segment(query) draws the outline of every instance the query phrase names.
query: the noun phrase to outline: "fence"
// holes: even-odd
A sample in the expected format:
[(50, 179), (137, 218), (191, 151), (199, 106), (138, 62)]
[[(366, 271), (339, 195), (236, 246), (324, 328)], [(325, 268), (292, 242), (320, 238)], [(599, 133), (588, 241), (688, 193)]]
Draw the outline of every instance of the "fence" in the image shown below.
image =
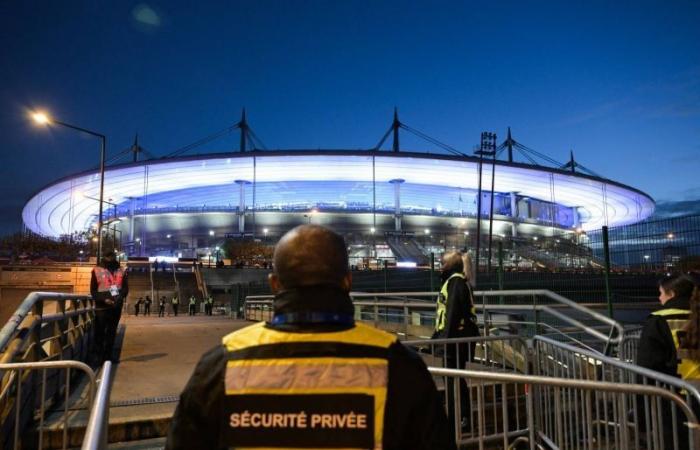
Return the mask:
[[(429, 368), (430, 372), (445, 383), (452, 383), (455, 392), (459, 393), (459, 383), (462, 379), (468, 386), (470, 401), (469, 413), (475, 426), (470, 433), (462, 433), (460, 401), (453, 402), (458, 411), (454, 414), (457, 440), (460, 445), (483, 450), (497, 444), (504, 449), (513, 449), (519, 444), (527, 444), (530, 450), (546, 448), (562, 450), (577, 449), (612, 449), (627, 450), (643, 448), (649, 450), (699, 448), (695, 429), (698, 425), (696, 416), (682, 398), (671, 391), (654, 386), (503, 373), (437, 368)], [(674, 430), (677, 438), (671, 447), (666, 446), (663, 438), (666, 433), (663, 421), (650, 420), (647, 429), (631, 426), (628, 415), (646, 413), (648, 417), (660, 418), (668, 405), (682, 417), (682, 426)], [(497, 406), (492, 416), (499, 422), (496, 427), (488, 418), (492, 412), (485, 408), (489, 400)], [(521, 417), (515, 406), (524, 402), (525, 417)], [(641, 399), (639, 403), (630, 405), (629, 398)], [(490, 400), (494, 395), (498, 396), (496, 400)]]
[[(0, 430), (0, 449), (44, 448), (45, 420), (47, 411), (54, 406), (62, 406), (63, 418), (61, 439), (61, 449), (69, 448), (68, 426), (69, 408), (90, 408), (95, 393), (95, 375), (90, 367), (80, 361), (48, 361), (39, 362), (0, 364), (1, 385), (0, 396)], [(74, 402), (71, 398), (71, 384), (78, 381), (77, 373), (82, 373), (88, 378), (87, 397)], [(25, 429), (34, 420), (38, 421), (37, 436), (22, 436)], [(49, 434), (49, 441), (56, 436)], [(38, 419), (34, 416), (38, 412)]]
[[(534, 336), (534, 372), (539, 375), (578, 379), (594, 380), (620, 384), (637, 383), (656, 387), (679, 395), (689, 407), (695, 411), (700, 411), (700, 393), (696, 386), (681, 380), (613, 358), (608, 357), (541, 336)], [(663, 440), (672, 440), (675, 445), (682, 437), (682, 425), (677, 409), (663, 402), (659, 405), (649, 404), (644, 400), (624, 395), (620, 407), (630, 413), (630, 435), (621, 437), (629, 440), (633, 444), (631, 448), (647, 448), (648, 442), (644, 441), (643, 431), (654, 427), (667, 432), (653, 438), (662, 440), (659, 448), (663, 448)]]
[(91, 410), (81, 450), (102, 450), (107, 449), (109, 416), (109, 402), (114, 370), (110, 361), (106, 361), (103, 366), (102, 372), (102, 376), (92, 410)]
[[(476, 300), (475, 306), (486, 335), (496, 332), (528, 336), (547, 334), (571, 343), (600, 352), (611, 351), (619, 344), (625, 331), (620, 323), (606, 316), (552, 292), (544, 290), (518, 290), (514, 291), (478, 291), (474, 293)], [(350, 293), (355, 307), (355, 318), (404, 336), (427, 337), (432, 336), (436, 293), (432, 292), (376, 293)], [(244, 317), (249, 320), (270, 320), (272, 313), (272, 296), (248, 296), (244, 306)]]
[[(645, 272), (683, 271), (700, 269), (700, 214), (680, 217), (645, 221), (635, 224), (609, 228), (609, 245), (612, 267)], [(603, 252), (602, 231), (596, 230), (588, 233), (584, 240), (584, 244), (590, 247), (596, 257), (602, 258)]]
[[(3, 442), (0, 449), (19, 448), (17, 442), (22, 440), (22, 433), (38, 412), (40, 431), (43, 424), (44, 413), (49, 408), (61, 405), (59, 397), (63, 396), (64, 415), (68, 412), (72, 384), (79, 382), (78, 373), (86, 373), (91, 400), (94, 390), (94, 375), (91, 369), (80, 361), (88, 357), (92, 340), (92, 327), (94, 315), (94, 304), (89, 296), (41, 292), (33, 292), (27, 296), (0, 332), (0, 429)], [(62, 447), (67, 449), (67, 429), (64, 422)], [(32, 448), (32, 443), (20, 442), (23, 448)], [(38, 441), (43, 441), (43, 432), (39, 431)]]

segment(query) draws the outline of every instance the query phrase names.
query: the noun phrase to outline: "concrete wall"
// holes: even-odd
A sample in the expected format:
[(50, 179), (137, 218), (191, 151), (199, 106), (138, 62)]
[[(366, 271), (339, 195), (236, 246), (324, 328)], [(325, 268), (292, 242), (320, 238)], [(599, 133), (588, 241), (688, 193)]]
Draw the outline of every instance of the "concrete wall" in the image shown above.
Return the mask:
[(82, 294), (89, 294), (89, 288), (92, 266), (86, 265), (71, 266), (67, 265), (59, 266), (6, 266), (0, 267), (0, 327), (6, 322), (26, 296), (33, 291), (41, 291), (62, 292)]

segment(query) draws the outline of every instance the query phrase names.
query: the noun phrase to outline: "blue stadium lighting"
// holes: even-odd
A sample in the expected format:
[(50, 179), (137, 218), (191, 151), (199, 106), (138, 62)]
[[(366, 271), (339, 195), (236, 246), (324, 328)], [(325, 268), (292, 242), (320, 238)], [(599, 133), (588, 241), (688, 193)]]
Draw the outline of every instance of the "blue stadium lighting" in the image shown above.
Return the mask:
[[(263, 152), (200, 156), (145, 161), (108, 167), (105, 176), (105, 191), (117, 205), (117, 217), (126, 218), (134, 208), (136, 213), (181, 215), (226, 212), (234, 213), (239, 205), (239, 191), (244, 188), (246, 210), (307, 214), (326, 212), (371, 213), (376, 199), (376, 213), (392, 215), (394, 206), (394, 186), (388, 181), (400, 178), (406, 181), (400, 185), (402, 214), (449, 217), (473, 217), (476, 213), (477, 164), (476, 159), (411, 153), (394, 154), (363, 152)], [(498, 161), (495, 174), (496, 214), (507, 215), (504, 204), (510, 193), (517, 193), (520, 203), (544, 224), (552, 223), (561, 228), (589, 230), (638, 222), (650, 216), (654, 210), (654, 200), (641, 191), (607, 179), (538, 166)], [(96, 222), (98, 203), (88, 199), (99, 194), (99, 174), (94, 170), (61, 179), (40, 190), (28, 201), (23, 210), (23, 221), (30, 230), (43, 235), (58, 236), (88, 229)], [(491, 179), (491, 166), (484, 167), (483, 179)], [(376, 192), (373, 192), (373, 156)], [(114, 212), (109, 208), (107, 217)]]

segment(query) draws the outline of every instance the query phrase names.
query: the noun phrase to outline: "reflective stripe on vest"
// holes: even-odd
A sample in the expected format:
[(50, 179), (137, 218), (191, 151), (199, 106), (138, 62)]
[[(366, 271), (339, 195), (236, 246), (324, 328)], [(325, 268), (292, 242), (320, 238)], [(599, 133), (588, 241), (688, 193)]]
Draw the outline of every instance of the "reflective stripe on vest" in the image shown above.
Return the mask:
[(449, 282), (454, 278), (460, 278), (464, 280), (464, 275), (460, 273), (454, 273), (444, 282), (438, 295), (436, 309), (435, 330), (439, 332), (443, 330), (445, 327), (447, 308), (448, 296), (448, 292), (447, 287)]
[(223, 337), (223, 344), (229, 352), (225, 377), (226, 407), (224, 444), (235, 448), (322, 448), (332, 442), (334, 448), (363, 449), (381, 449), (388, 379), (388, 347), (396, 341), (396, 337), (360, 323), (345, 331), (322, 333), (303, 333), (278, 331), (259, 323)]
[(93, 269), (97, 283), (97, 288), (98, 292), (106, 292), (110, 291), (110, 287), (115, 284), (120, 290), (122, 287), (123, 280), (124, 276), (124, 272), (122, 268), (117, 269), (113, 274), (107, 269), (96, 265)]
[[(678, 359), (677, 369), (677, 373), (683, 380), (689, 380), (700, 379), (700, 362), (687, 357), (687, 352), (679, 348), (680, 344), (679, 335), (685, 333), (685, 328), (688, 322), (688, 317), (691, 311), (683, 309), (670, 308), (660, 310), (651, 314), (663, 317), (667, 323), (671, 332)], [(680, 317), (672, 317), (674, 316), (682, 316)]]

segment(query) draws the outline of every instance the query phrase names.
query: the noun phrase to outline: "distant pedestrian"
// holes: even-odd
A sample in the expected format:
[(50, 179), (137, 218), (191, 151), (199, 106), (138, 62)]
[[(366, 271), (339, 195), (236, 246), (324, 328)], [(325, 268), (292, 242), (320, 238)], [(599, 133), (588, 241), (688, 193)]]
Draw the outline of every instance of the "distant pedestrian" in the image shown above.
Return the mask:
[(159, 317), (164, 317), (165, 315), (165, 311), (166, 297), (164, 296), (162, 296), (159, 301)]
[(176, 317), (178, 316), (179, 300), (177, 296), (174, 296), (171, 301), (173, 313)]
[(135, 311), (135, 315), (136, 317), (138, 316), (140, 311), (140, 307), (143, 302), (143, 298), (141, 297), (139, 297), (134, 306)]
[(190, 299), (189, 300), (189, 306), (188, 315), (192, 316), (196, 315), (196, 299), (194, 295), (191, 295)]
[(147, 295), (144, 302), (144, 316), (150, 316), (150, 309), (152, 301), (150, 297), (150, 296)]
[(210, 316), (212, 315), (213, 305), (213, 298), (209, 294), (205, 300), (205, 314)]

